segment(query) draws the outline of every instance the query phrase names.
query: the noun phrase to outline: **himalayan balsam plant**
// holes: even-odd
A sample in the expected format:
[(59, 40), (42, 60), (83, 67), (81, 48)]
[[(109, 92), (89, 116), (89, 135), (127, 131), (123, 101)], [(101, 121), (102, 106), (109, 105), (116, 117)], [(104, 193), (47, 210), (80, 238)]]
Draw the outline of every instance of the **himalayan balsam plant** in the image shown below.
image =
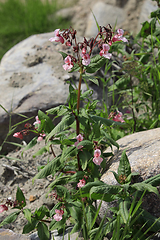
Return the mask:
[[(57, 229), (60, 234), (67, 228), (66, 223), (69, 219), (73, 226), (71, 233), (78, 231), (83, 233), (83, 238), (92, 240), (101, 239), (108, 233), (113, 233), (112, 239), (123, 239), (124, 233), (131, 240), (133, 233), (139, 236), (147, 233), (145, 228), (146, 216), (148, 216), (147, 228), (155, 232), (160, 226), (158, 219), (153, 227), (152, 224), (156, 220), (145, 211), (141, 212), (141, 195), (144, 191), (155, 192), (158, 196), (156, 185), (160, 180), (160, 176), (153, 178), (148, 181), (131, 185), (131, 181), (133, 174), (127, 156), (123, 153), (117, 173), (113, 173), (119, 185), (113, 186), (106, 184), (100, 180), (106, 168), (107, 157), (112, 156), (112, 152), (106, 153), (103, 151), (109, 146), (115, 145), (118, 149), (118, 144), (110, 137), (108, 129), (115, 126), (124, 127), (125, 125), (121, 111), (112, 112), (108, 119), (101, 117), (99, 111), (96, 107), (99, 100), (91, 99), (93, 90), (81, 91), (81, 86), (82, 80), (91, 81), (98, 85), (98, 80), (92, 74), (97, 72), (112, 56), (112, 47), (117, 41), (126, 43), (129, 41), (123, 36), (124, 32), (121, 28), (114, 34), (110, 25), (103, 27), (99, 27), (99, 31), (96, 37), (88, 40), (84, 37), (83, 42), (77, 42), (76, 31), (72, 28), (62, 30), (56, 29), (54, 33), (55, 36), (48, 40), (52, 42), (58, 42), (72, 48), (73, 54), (68, 56), (65, 52), (60, 52), (64, 60), (63, 68), (69, 72), (79, 71), (79, 80), (78, 87), (69, 83), (69, 95), (67, 105), (63, 105), (47, 110), (45, 113), (39, 110), (34, 124), (27, 123), (22, 131), (14, 133), (14, 137), (22, 139), (32, 131), (36, 136), (29, 142), (24, 151), (36, 145), (38, 141), (45, 139), (45, 146), (33, 155), (35, 156), (40, 155), (51, 150), (52, 154), (52, 158), (47, 165), (43, 166), (33, 179), (33, 184), (35, 179), (44, 178), (51, 175), (55, 178), (49, 187), (51, 193), (58, 202), (50, 211), (43, 205), (33, 213), (26, 206), (25, 196), (19, 187), (17, 189), (16, 199), (12, 202), (9, 198), (0, 208), (1, 212), (8, 210), (8, 206), (18, 210), (7, 217), (0, 225), (0, 226), (15, 221), (19, 214), (22, 212), (29, 222), (24, 226), (23, 233), (28, 233), (37, 228), (39, 237), (42, 240), (50, 239), (49, 231)], [(113, 219), (106, 219), (106, 213), (99, 226), (96, 221), (102, 204), (97, 205), (97, 200), (109, 202), (116, 200), (119, 205), (112, 209), (113, 215)], [(55, 126), (49, 115), (61, 117), (61, 121)], [(60, 145), (61, 153), (56, 156), (54, 149), (54, 145)], [(99, 48), (99, 54), (92, 56), (94, 47)], [(114, 238), (115, 234), (115, 230), (119, 233), (118, 238)], [(66, 186), (69, 183), (72, 187), (67, 190)], [(138, 222), (140, 213), (142, 218)], [(80, 106), (80, 101), (83, 105), (82, 109)], [(131, 231), (134, 225), (134, 233)]]

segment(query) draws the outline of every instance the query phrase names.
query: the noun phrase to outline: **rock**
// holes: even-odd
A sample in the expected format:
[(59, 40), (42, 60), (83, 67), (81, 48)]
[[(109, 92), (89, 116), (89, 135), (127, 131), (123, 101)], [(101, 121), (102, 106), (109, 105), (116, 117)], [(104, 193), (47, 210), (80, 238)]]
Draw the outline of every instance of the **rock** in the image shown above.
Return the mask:
[[(16, 45), (6, 53), (2, 59), (0, 66), (1, 83), (0, 94), (0, 103), (8, 112), (12, 113), (12, 125), (25, 119), (18, 114), (23, 114), (29, 117), (36, 116), (39, 109), (43, 111), (61, 104), (65, 104), (68, 96), (69, 90), (68, 92), (69, 86), (65, 83), (71, 77), (76, 80), (78, 77), (78, 73), (69, 74), (64, 70), (62, 66), (64, 62), (59, 50), (70, 53), (70, 49), (63, 45), (49, 42), (50, 37), (54, 36), (53, 32), (49, 33), (41, 34), (31, 36)], [(0, 108), (0, 146), (7, 135), (9, 123), (9, 115), (5, 112), (3, 108)], [(100, 90), (97, 85), (96, 90), (97, 92), (94, 97), (97, 98)], [(85, 82), (82, 85), (82, 92), (87, 89)], [(7, 140), (15, 142), (17, 139), (13, 138), (12, 136)], [(12, 145), (7, 146), (6, 152), (12, 149)], [(17, 130), (22, 130), (24, 126), (21, 125)], [(28, 141), (27, 137), (25, 140)]]
[[(108, 171), (102, 176), (101, 180), (108, 184), (114, 185), (118, 184), (111, 171), (117, 172), (119, 164), (119, 161), (123, 151), (126, 149), (126, 153), (128, 157), (131, 167), (132, 172), (137, 172), (140, 174), (138, 178), (139, 181), (145, 180), (160, 173), (160, 147), (159, 149), (160, 139), (159, 137), (160, 133), (160, 128), (155, 128), (157, 129), (153, 129), (128, 135), (118, 140), (117, 142), (119, 145), (119, 151), (113, 146), (113, 151), (115, 155), (109, 159), (109, 164), (108, 162), (109, 167)], [(144, 200), (143, 207), (149, 211), (152, 214), (160, 218), (160, 200), (156, 195), (151, 193), (151, 194), (147, 196)], [(100, 214), (101, 219), (106, 211), (108, 211), (108, 204), (103, 201)], [(116, 203), (114, 202), (112, 206)]]
[(148, 0), (144, 1), (144, 2), (142, 6), (141, 11), (138, 22), (137, 31), (140, 31), (142, 25), (140, 25), (144, 22), (149, 20), (151, 12), (156, 11), (158, 8), (157, 3), (151, 0)]
[[(107, 26), (109, 23), (113, 28), (115, 25), (115, 24), (119, 26), (125, 19), (126, 17), (126, 15), (123, 9), (109, 4), (105, 4), (105, 3), (99, 1), (92, 7), (92, 11), (89, 15), (87, 22), (86, 33), (85, 31), (85, 36), (88, 37), (96, 36), (97, 32), (98, 34), (98, 29), (94, 17), (95, 15), (95, 17), (97, 21), (100, 26)], [(94, 13), (94, 16), (93, 15)]]
[(0, 228), (0, 240), (30, 240), (30, 237), (20, 234), (15, 233), (11, 230), (10, 229), (6, 229)]

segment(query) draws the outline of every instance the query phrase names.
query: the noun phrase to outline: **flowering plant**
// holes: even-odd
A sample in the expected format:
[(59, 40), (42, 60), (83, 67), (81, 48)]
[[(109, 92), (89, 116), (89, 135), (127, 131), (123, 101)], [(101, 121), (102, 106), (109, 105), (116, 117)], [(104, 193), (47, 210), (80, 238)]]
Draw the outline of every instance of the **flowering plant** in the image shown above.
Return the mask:
[[(159, 195), (155, 188), (147, 184), (130, 186), (132, 174), (127, 157), (124, 153), (120, 162), (118, 173), (113, 173), (120, 186), (111, 186), (104, 183), (100, 180), (102, 175), (106, 169), (107, 156), (112, 156), (112, 152), (106, 154), (104, 151), (109, 145), (112, 149), (112, 145), (119, 147), (117, 143), (110, 137), (108, 129), (111, 127), (118, 126), (122, 127), (125, 125), (121, 112), (111, 113), (108, 119), (103, 117), (97, 109), (97, 100), (91, 99), (92, 91), (88, 89), (84, 94), (81, 90), (82, 79), (91, 81), (98, 85), (99, 83), (96, 77), (90, 74), (97, 72), (112, 56), (112, 45), (120, 41), (127, 42), (128, 40), (123, 36), (124, 32), (120, 28), (115, 35), (109, 25), (105, 27), (99, 27), (99, 31), (96, 37), (88, 40), (84, 38), (83, 42), (77, 42), (76, 31), (72, 28), (62, 30), (56, 29), (54, 33), (56, 35), (49, 40), (52, 42), (59, 42), (72, 48), (73, 54), (68, 55), (64, 52), (60, 52), (64, 60), (63, 69), (71, 71), (78, 71), (80, 76), (79, 79), (78, 87), (69, 83), (69, 96), (67, 105), (61, 105), (43, 112), (39, 110), (33, 125), (29, 123), (25, 124), (25, 129), (20, 132), (15, 133), (14, 137), (22, 139), (27, 134), (32, 132), (36, 135), (25, 148), (24, 151), (34, 146), (39, 141), (45, 139), (45, 146), (34, 155), (40, 155), (47, 151), (51, 150), (53, 156), (51, 161), (47, 165), (43, 166), (33, 180), (46, 177), (51, 174), (54, 178), (53, 182), (49, 185), (50, 191), (54, 190), (54, 195), (58, 202), (50, 211), (44, 206), (41, 207), (33, 213), (27, 208), (23, 192), (18, 187), (16, 197), (17, 205), (12, 206), (19, 209), (17, 212), (9, 216), (0, 225), (1, 227), (6, 223), (13, 222), (16, 218), (22, 211), (29, 222), (24, 226), (23, 233), (28, 233), (36, 228), (38, 229), (38, 234), (41, 240), (46, 239), (50, 239), (49, 230), (57, 229), (59, 233), (62, 233), (69, 219), (73, 225), (72, 233), (82, 230), (84, 239), (94, 239), (103, 238), (109, 231), (113, 232), (113, 221), (120, 222), (125, 225), (130, 214), (126, 215), (131, 206), (132, 194), (134, 195), (136, 191), (149, 190)], [(118, 200), (120, 204), (120, 209), (112, 211), (119, 215), (120, 220), (115, 220), (115, 218), (104, 224), (105, 217), (97, 229), (96, 221), (100, 208), (101, 204), (97, 207), (96, 200), (103, 200), (107, 202), (114, 200)], [(55, 126), (50, 116), (62, 117), (60, 122)], [(54, 145), (59, 145), (62, 151), (57, 157), (54, 151)], [(99, 53), (92, 57), (93, 49), (99, 47)], [(0, 206), (1, 211), (7, 210), (7, 203)], [(64, 185), (71, 184), (71, 189), (68, 190)], [(80, 100), (83, 104), (83, 108), (80, 107)]]

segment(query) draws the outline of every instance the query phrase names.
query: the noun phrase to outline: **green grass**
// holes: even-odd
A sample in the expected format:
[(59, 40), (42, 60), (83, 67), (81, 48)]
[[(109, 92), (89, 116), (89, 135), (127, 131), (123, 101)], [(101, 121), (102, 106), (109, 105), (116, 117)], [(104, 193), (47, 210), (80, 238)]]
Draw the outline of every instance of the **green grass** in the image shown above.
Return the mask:
[(46, 0), (42, 2), (41, 0), (6, 0), (4, 4), (0, 2), (0, 60), (6, 52), (17, 43), (31, 35), (41, 33), (54, 31), (57, 28), (66, 28), (70, 26), (69, 20), (64, 19), (61, 17), (58, 18), (54, 16), (56, 11), (58, 10), (58, 1), (54, 0), (50, 1)]

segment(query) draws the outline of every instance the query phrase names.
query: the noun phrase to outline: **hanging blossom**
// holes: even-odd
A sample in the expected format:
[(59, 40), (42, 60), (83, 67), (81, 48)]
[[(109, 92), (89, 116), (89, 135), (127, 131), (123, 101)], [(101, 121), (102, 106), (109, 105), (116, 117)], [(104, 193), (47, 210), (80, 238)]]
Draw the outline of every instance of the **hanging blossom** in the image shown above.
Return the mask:
[(38, 125), (42, 123), (41, 122), (38, 117), (38, 116), (35, 117), (36, 121), (32, 124), (34, 125)]
[(50, 38), (49, 41), (54, 42), (61, 42), (63, 45), (64, 41), (64, 40), (62, 36), (60, 36), (59, 31), (61, 29), (57, 29), (54, 31), (55, 37)]
[(0, 205), (0, 213), (4, 212), (2, 211), (7, 211), (8, 209), (8, 207), (4, 204), (2, 205)]
[(40, 134), (37, 140), (37, 142), (39, 142), (43, 140), (46, 135), (45, 133), (41, 134)]
[(100, 56), (102, 56), (106, 58), (110, 59), (112, 55), (113, 54), (109, 53), (108, 52), (110, 48), (111, 47), (107, 44), (103, 44), (102, 47), (103, 48), (100, 52), (100, 54), (99, 52)]
[(72, 61), (71, 62), (71, 57), (69, 56), (67, 56), (64, 61), (65, 61), (65, 64), (63, 66), (64, 70), (68, 70), (72, 68), (74, 65)]
[(55, 209), (57, 210), (55, 210), (56, 214), (52, 217), (57, 221), (61, 221), (62, 219), (62, 215), (63, 217), (64, 211), (62, 210)]
[(110, 113), (109, 118), (113, 117), (113, 119), (112, 120), (116, 122), (125, 122), (123, 118), (121, 117), (123, 116), (122, 112), (118, 111), (117, 114), (112, 112)]
[(112, 45), (113, 42), (119, 41), (128, 42), (128, 40), (124, 37), (123, 36), (124, 32), (123, 29), (118, 29), (117, 32), (118, 33), (114, 36), (113, 37), (111, 41), (110, 40), (109, 45)]
[(93, 161), (96, 165), (100, 165), (103, 160), (104, 159), (100, 157), (101, 153), (101, 150), (100, 149), (96, 149), (94, 152), (94, 156)]
[(83, 148), (83, 146), (82, 145), (76, 146), (80, 143), (79, 142), (83, 141), (83, 137), (80, 133), (76, 138), (77, 140), (78, 141), (73, 144), (79, 149)]
[(22, 141), (23, 138), (23, 136), (22, 132), (18, 132), (14, 133), (13, 137), (20, 138)]
[(86, 181), (83, 179), (82, 179), (78, 181), (80, 182), (76, 185), (78, 186), (76, 187), (81, 188), (86, 184)]

